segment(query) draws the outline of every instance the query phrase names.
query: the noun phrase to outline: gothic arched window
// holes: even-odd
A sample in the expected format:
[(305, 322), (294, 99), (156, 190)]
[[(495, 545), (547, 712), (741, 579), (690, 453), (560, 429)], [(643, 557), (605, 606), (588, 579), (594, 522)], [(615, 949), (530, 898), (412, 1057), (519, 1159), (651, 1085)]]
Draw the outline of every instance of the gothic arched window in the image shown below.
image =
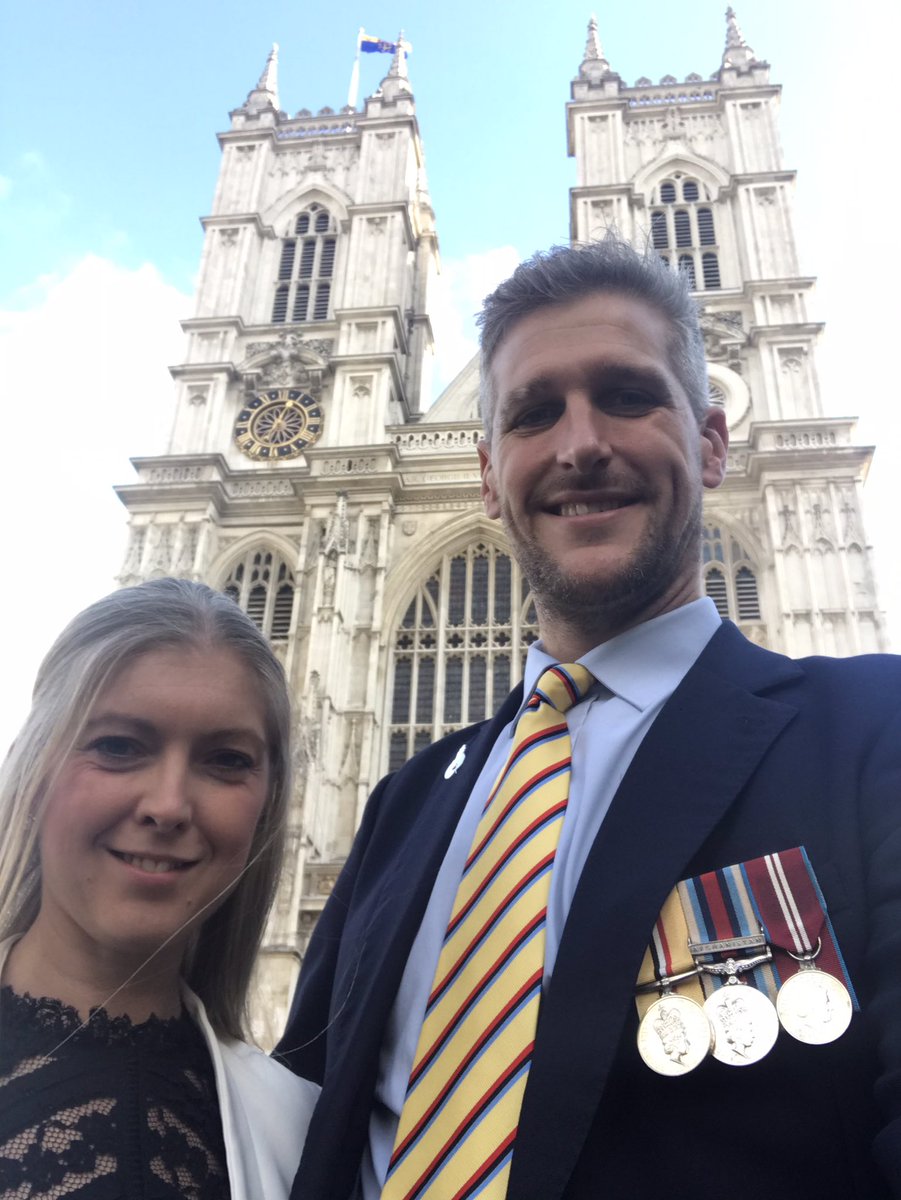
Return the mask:
[[(717, 246), (713, 211), (711, 204), (713, 193), (708, 186), (695, 179), (683, 178), (678, 172), (674, 178), (661, 183), (652, 199), (652, 204), (661, 206), (651, 212), (651, 233), (653, 247), (658, 250), (665, 249), (673, 245), (683, 251), (672, 265), (688, 274), (692, 290), (712, 290), (721, 286), (717, 252), (705, 248)], [(677, 209), (671, 207), (677, 199), (675, 180), (681, 181), (681, 206)]]
[(703, 531), (702, 552), (705, 592), (714, 602), (721, 617), (731, 619), (739, 624), (760, 623), (761, 615), (756, 573), (747, 553), (735, 539), (727, 536), (718, 526), (705, 526)]
[(314, 203), (296, 216), (291, 233), (283, 239), (271, 319), (272, 323), (321, 321), (328, 319), (337, 243), (337, 224), (335, 218), (321, 205)]
[(410, 602), (394, 635), (388, 755), (388, 770), (395, 770), (414, 753), (447, 733), (492, 715), (514, 685), (520, 681), (527, 648), (537, 637), (537, 619), (525, 583), (515, 562), (506, 554), (481, 542), (452, 555), (446, 554)]
[(295, 589), (294, 575), (280, 555), (263, 547), (250, 550), (231, 570), (221, 590), (240, 606), (271, 641), (282, 641), (288, 638), (290, 631)]

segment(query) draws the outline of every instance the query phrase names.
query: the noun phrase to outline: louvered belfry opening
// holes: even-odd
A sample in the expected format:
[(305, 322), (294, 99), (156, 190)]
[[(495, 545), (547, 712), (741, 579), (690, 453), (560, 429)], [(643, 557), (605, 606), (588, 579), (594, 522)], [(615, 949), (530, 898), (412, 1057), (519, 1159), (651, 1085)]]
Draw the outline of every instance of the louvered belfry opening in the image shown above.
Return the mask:
[[(719, 289), (721, 282), (712, 200), (709, 189), (699, 181), (691, 178), (675, 177), (660, 183), (652, 200), (653, 207), (650, 214), (651, 244), (665, 261), (688, 276), (690, 286), (693, 291)], [(670, 255), (671, 250), (677, 251), (677, 255)]]
[(283, 239), (271, 317), (272, 323), (298, 323), (327, 320), (330, 312), (331, 288), (335, 267), (338, 235), (336, 219), (325, 207), (315, 203), (297, 215), (290, 234)]
[(756, 572), (747, 553), (741, 544), (718, 526), (708, 525), (703, 529), (702, 556), (705, 594), (713, 600), (721, 617), (730, 619), (740, 624), (760, 621), (762, 616), (760, 605)]
[(233, 566), (222, 588), (248, 615), (267, 637), (274, 642), (287, 640), (290, 634), (296, 586), (293, 573), (280, 555), (269, 549), (253, 548)]

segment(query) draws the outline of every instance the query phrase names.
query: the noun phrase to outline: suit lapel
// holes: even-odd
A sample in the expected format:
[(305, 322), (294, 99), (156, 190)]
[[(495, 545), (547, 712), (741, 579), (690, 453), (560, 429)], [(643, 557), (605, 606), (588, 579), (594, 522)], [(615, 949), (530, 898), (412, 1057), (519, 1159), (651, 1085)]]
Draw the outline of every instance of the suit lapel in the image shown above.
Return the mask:
[(720, 822), (775, 738), (793, 717), (794, 708), (750, 693), (747, 686), (769, 686), (797, 670), (788, 660), (757, 650), (727, 625), (715, 637), (655, 721), (628, 770), (589, 855), (568, 916), (553, 975), (542, 1005), (537, 1043), (521, 1116), (508, 1193), (509, 1200), (554, 1200), (562, 1194), (578, 1158), (602, 1094), (629, 1009), (641, 958), (662, 903), (706, 838)]

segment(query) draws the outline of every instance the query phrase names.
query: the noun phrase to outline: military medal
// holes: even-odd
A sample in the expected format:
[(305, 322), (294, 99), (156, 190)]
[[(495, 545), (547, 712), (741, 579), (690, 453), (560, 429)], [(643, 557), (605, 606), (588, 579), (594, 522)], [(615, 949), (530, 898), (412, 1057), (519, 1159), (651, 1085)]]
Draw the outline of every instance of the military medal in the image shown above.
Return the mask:
[(815, 966), (812, 957), (799, 958), (801, 968), (783, 984), (777, 996), (776, 1007), (781, 1025), (790, 1035), (803, 1042), (815, 1045), (826, 1044), (839, 1038), (847, 1029), (853, 1013), (853, 1004), (850, 993), (841, 980)]
[(706, 997), (703, 1007), (714, 1030), (713, 1057), (729, 1066), (745, 1066), (760, 1061), (772, 1048), (778, 1036), (779, 1022), (771, 997), (775, 997), (776, 989), (772, 973), (772, 957), (750, 894), (738, 867), (728, 867), (680, 882), (677, 887), (691, 937), (689, 949), (699, 972)]
[[(739, 959), (730, 956), (723, 962), (700, 963), (700, 969), (709, 976), (726, 977), (726, 982), (706, 997), (704, 1008), (715, 1034), (714, 1057), (720, 1061), (733, 1066), (749, 1065), (762, 1059), (774, 1047), (779, 1031), (779, 1020), (773, 1004), (766, 994), (754, 987), (740, 982), (740, 974), (761, 967), (772, 959), (768, 948), (763, 953)], [(753, 939), (746, 937), (734, 940), (747, 942)], [(692, 946), (695, 952), (706, 947)]]
[(713, 1042), (713, 1030), (702, 1006), (704, 996), (688, 946), (688, 931), (678, 896), (674, 890), (667, 899), (655, 925), (650, 945), (646, 951), (639, 976), (636, 999), (640, 1022), (637, 1037), (639, 1054), (646, 1065), (658, 1074), (669, 1076), (684, 1075), (697, 1067), (710, 1052)]
[(714, 1030), (713, 1056), (719, 1061), (732, 1066), (750, 1065), (764, 1058), (776, 1042), (779, 1030), (779, 1022), (775, 1008), (766, 995), (752, 986), (739, 983), (734, 976), (732, 982), (717, 989), (705, 1001), (704, 1010)]
[(683, 1075), (696, 1068), (711, 1050), (714, 1040), (713, 1029), (704, 1008), (694, 1000), (672, 991), (665, 992), (651, 1004), (642, 1018), (638, 1032), (638, 1048), (643, 1061), (656, 1073), (667, 1076)]
[(816, 1046), (834, 1041), (846, 1031), (857, 1004), (811, 864), (802, 847), (766, 856), (744, 865), (744, 871), (753, 889), (761, 920), (773, 949), (782, 982), (775, 1001), (780, 1024), (793, 1038)]

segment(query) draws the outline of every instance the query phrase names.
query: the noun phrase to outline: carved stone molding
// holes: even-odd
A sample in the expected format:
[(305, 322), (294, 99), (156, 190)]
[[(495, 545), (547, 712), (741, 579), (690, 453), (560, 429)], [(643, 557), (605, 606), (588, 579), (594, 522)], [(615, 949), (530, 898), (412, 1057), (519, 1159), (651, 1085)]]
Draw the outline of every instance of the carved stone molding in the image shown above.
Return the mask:
[(322, 461), (320, 470), (322, 475), (364, 474), (376, 471), (378, 467), (378, 459), (372, 457), (368, 458), (347, 458), (326, 460)]
[(238, 481), (227, 488), (229, 495), (235, 498), (257, 497), (262, 498), (267, 497), (290, 496), (294, 493), (293, 485), (287, 480), (261, 480)]
[(394, 444), (407, 453), (432, 453), (436, 451), (459, 450), (474, 454), (482, 430), (458, 429), (434, 429), (422, 428), (411, 432), (396, 433), (393, 438)]
[(246, 349), (246, 356), (239, 369), (248, 390), (271, 386), (297, 386), (318, 395), (334, 343), (332, 339), (305, 339), (296, 332), (286, 332), (269, 341), (250, 343)]

